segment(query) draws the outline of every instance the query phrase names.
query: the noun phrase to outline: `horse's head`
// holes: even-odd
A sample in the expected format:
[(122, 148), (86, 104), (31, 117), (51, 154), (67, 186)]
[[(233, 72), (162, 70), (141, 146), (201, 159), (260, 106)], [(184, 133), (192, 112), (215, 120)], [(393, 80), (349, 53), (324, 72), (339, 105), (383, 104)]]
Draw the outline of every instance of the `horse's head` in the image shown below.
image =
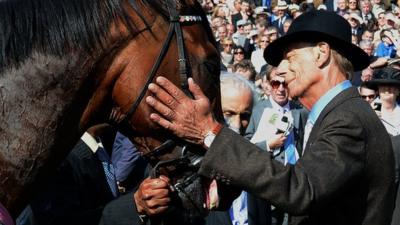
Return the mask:
[[(219, 80), (220, 60), (215, 41), (203, 10), (197, 1), (188, 0), (176, 1), (172, 0), (164, 1), (131, 1), (125, 6), (135, 28), (140, 31), (135, 34), (129, 33), (129, 25), (117, 23), (113, 25), (111, 36), (125, 35), (123, 39), (107, 58), (107, 55), (98, 66), (102, 71), (106, 68), (106, 73), (85, 112), (81, 120), (83, 127), (100, 116), (105, 116), (110, 111), (110, 107), (118, 107), (127, 114), (127, 123), (121, 125), (122, 130), (135, 144), (152, 165), (161, 169), (156, 171), (170, 176), (175, 183), (188, 183), (183, 186), (176, 187), (182, 200), (183, 208), (189, 209), (191, 215), (204, 212), (201, 180), (195, 174), (196, 169), (194, 165), (201, 156), (193, 152), (201, 152), (200, 148), (194, 146), (184, 147), (186, 144), (171, 135), (150, 120), (149, 116), (152, 111), (143, 99), (148, 95), (147, 86), (154, 78), (160, 75), (168, 77), (171, 81), (185, 89), (188, 77), (192, 76), (206, 94), (213, 105), (216, 118), (222, 120), (222, 113), (220, 103)], [(110, 105), (105, 99), (109, 99), (113, 103)]]

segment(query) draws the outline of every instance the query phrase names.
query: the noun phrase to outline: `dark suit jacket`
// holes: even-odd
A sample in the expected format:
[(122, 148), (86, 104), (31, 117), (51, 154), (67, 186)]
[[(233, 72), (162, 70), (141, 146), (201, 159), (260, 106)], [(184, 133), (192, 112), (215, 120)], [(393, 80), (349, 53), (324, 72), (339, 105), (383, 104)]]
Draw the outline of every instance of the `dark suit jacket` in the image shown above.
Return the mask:
[[(271, 207), (266, 201), (256, 197), (251, 194), (248, 194), (248, 225), (271, 225)], [(228, 211), (212, 211), (206, 218), (206, 225), (233, 225)]]
[(63, 225), (80, 224), (85, 225), (98, 224), (103, 209), (106, 204), (113, 199), (113, 197), (105, 177), (103, 168), (101, 163), (86, 144), (80, 139), (79, 141), (56, 172), (54, 176), (51, 180), (48, 185), (44, 186), (40, 193), (31, 204), (32, 209), (39, 225), (45, 225)]
[(399, 183), (400, 173), (400, 135), (392, 137), (391, 136), (396, 165), (396, 171), (395, 169), (397, 189), (396, 202), (395, 210), (394, 211), (392, 221), (392, 225), (399, 225), (400, 223), (400, 187)]
[(360, 98), (357, 88), (352, 87), (338, 94), (323, 110), (315, 123), (310, 135), (304, 154), (294, 166), (284, 166), (272, 159), (270, 155), (263, 151), (259, 151), (257, 147), (227, 128), (222, 129), (207, 152), (202, 162), (199, 173), (205, 176), (216, 179), (223, 183), (238, 187), (267, 200), (274, 205), (293, 215), (304, 215), (290, 222), (294, 224), (331, 225), (390, 225), (394, 204), (395, 191), (393, 150), (390, 143), (390, 139), (381, 122), (368, 104)]

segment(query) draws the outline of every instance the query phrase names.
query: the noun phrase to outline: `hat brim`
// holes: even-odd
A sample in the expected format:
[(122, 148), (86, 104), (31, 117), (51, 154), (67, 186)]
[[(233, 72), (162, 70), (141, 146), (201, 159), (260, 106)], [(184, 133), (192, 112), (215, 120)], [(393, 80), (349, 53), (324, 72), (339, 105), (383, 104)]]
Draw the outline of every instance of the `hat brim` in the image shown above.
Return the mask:
[(400, 81), (392, 79), (372, 79), (374, 80), (366, 81), (365, 84), (366, 86), (371, 89), (376, 89), (381, 85), (388, 85), (399, 86), (400, 88)]
[(277, 67), (283, 58), (284, 52), (290, 44), (305, 42), (309, 43), (322, 41), (326, 42), (331, 45), (331, 47), (337, 51), (349, 60), (352, 64), (355, 71), (359, 71), (365, 68), (369, 65), (369, 56), (361, 49), (355, 45), (351, 43), (324, 33), (316, 31), (301, 31), (288, 34), (279, 38), (268, 45), (264, 52), (264, 58), (267, 62), (269, 64)]

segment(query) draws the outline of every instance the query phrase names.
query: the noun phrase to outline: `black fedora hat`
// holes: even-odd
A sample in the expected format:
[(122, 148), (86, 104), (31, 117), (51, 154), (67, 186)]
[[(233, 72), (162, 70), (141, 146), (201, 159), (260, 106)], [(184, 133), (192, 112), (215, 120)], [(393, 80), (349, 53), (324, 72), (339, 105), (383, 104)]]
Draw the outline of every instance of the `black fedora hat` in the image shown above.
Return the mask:
[(279, 38), (268, 45), (264, 52), (264, 57), (267, 62), (273, 66), (277, 66), (283, 58), (283, 54), (285, 49), (289, 44), (301, 42), (315, 42), (324, 41), (331, 45), (331, 47), (337, 51), (351, 62), (356, 72), (363, 69), (369, 65), (369, 57), (362, 49), (351, 43), (351, 28), (348, 22), (342, 17), (333, 12), (322, 10), (314, 10), (309, 12), (304, 13), (294, 20), (289, 29), (286, 35)]
[(374, 77), (372, 80), (365, 82), (365, 83), (368, 88), (375, 89), (380, 85), (392, 85), (400, 87), (400, 70), (389, 66), (382, 69), (379, 69), (374, 72)]

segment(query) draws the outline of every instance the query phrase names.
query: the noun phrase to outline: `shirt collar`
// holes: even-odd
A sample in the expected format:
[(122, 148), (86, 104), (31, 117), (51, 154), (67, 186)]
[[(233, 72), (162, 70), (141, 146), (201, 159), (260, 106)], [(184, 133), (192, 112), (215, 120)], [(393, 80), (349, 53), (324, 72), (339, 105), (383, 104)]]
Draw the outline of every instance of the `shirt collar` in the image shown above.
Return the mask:
[(308, 117), (310, 121), (314, 124), (322, 111), (334, 97), (335, 97), (341, 92), (347, 89), (352, 86), (350, 81), (348, 80), (344, 80), (346, 81), (341, 82), (331, 89), (326, 93), (315, 103), (310, 112)]
[(275, 101), (271, 96), (270, 100), (271, 98), (271, 102), (272, 108), (276, 109), (276, 110), (284, 112), (285, 111), (289, 111), (290, 109), (289, 105), (289, 101), (283, 106), (282, 106), (275, 102)]
[(97, 141), (94, 137), (87, 132), (86, 132), (82, 135), (81, 139), (91, 150), (95, 154), (99, 147), (100, 147), (104, 148), (102, 143)]

